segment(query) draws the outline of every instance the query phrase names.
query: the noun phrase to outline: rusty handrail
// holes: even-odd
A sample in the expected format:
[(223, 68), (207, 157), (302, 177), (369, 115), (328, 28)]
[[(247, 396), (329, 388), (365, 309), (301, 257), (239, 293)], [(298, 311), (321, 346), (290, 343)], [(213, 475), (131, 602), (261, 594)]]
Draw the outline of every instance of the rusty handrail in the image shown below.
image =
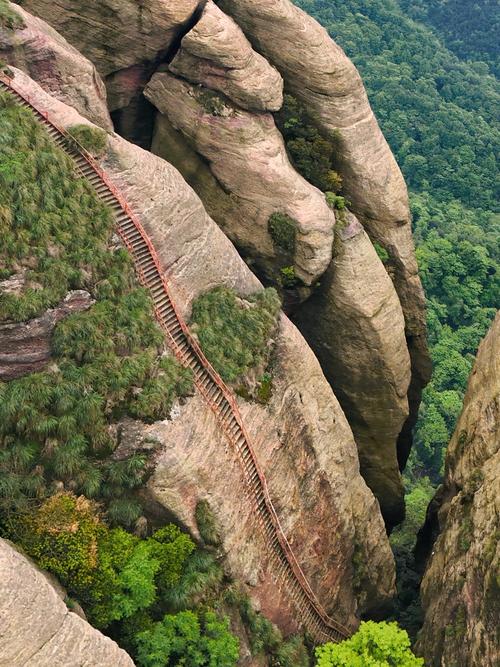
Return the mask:
[[(13, 79), (0, 71), (0, 81), (21, 98), (38, 114), (63, 137), (77, 147), (78, 153), (97, 174), (113, 196), (139, 233), (142, 241), (146, 244), (151, 258), (161, 280), (162, 286), (188, 344), (201, 365), (209, 375), (210, 379), (219, 389), (231, 408), (232, 414), (242, 434), (256, 472), (270, 519), (283, 552), (294, 576), (312, 608), (327, 628), (344, 638), (350, 637), (352, 631), (328, 615), (313, 592), (286, 536), (282, 527), (270, 496), (265, 475), (260, 466), (239, 410), (235, 397), (205, 356), (198, 342), (193, 336), (179, 311), (173, 298), (158, 256), (156, 250), (137, 215), (132, 211), (128, 203), (118, 189), (92, 155), (65, 129), (60, 127), (50, 118), (48, 113), (40, 109), (32, 99), (15, 85)], [(185, 354), (180, 348), (164, 323), (158, 310), (155, 305), (156, 317), (167, 334), (178, 356), (184, 358)], [(133, 256), (133, 248), (128, 240), (118, 227), (118, 232), (124, 243)], [(140, 267), (136, 266), (140, 281), (145, 284), (146, 280)], [(216, 405), (205, 396), (213, 411), (220, 416)], [(236, 444), (236, 438), (225, 430), (228, 437)], [(328, 639), (332, 638), (328, 633), (321, 631)], [(236, 451), (241, 460), (241, 453), (236, 445)]]

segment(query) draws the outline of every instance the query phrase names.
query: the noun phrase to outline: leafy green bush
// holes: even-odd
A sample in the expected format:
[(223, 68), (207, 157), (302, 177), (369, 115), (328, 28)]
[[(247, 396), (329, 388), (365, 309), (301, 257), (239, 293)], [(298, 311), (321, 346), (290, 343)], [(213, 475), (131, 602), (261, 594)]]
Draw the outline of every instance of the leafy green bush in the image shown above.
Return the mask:
[(200, 612), (184, 611), (174, 615), (166, 615), (161, 622), (156, 623), (149, 629), (140, 632), (137, 636), (137, 662), (143, 667), (160, 667), (184, 665), (186, 667), (234, 667), (239, 657), (239, 641), (230, 633), (228, 619), (219, 619), (212, 611)]
[(7, 0), (0, 0), (0, 26), (13, 30), (21, 29), (25, 27), (24, 21), (20, 15), (11, 8)]
[(316, 128), (309, 118), (305, 107), (290, 95), (285, 95), (283, 107), (275, 116), (279, 128), (285, 140), (286, 146), (294, 165), (303, 177), (324, 192), (328, 191), (337, 192), (342, 188), (342, 179), (332, 166), (335, 150), (334, 144), (321, 136)]
[(268, 341), (277, 325), (277, 321), (280, 305), (280, 300), (275, 290), (271, 288), (261, 291), (250, 297), (240, 300), (234, 291), (223, 287), (219, 287), (198, 297), (193, 304), (191, 323), (192, 330), (197, 334), (202, 348), (210, 362), (225, 381), (231, 382), (244, 375), (252, 368), (265, 360), (268, 350)]
[(268, 230), (275, 245), (293, 255), (295, 253), (297, 226), (297, 221), (286, 214), (286, 213), (276, 212), (269, 217), (268, 224)]
[(349, 639), (337, 644), (328, 643), (316, 649), (317, 667), (417, 667), (425, 665), (423, 660), (414, 656), (410, 649), (410, 643), (407, 633), (399, 628), (396, 623), (376, 623), (372, 621), (362, 622), (358, 631)]
[(105, 131), (99, 128), (85, 124), (79, 124), (68, 127), (68, 132), (74, 141), (73, 144), (77, 150), (81, 146), (95, 157), (100, 157), (105, 153), (107, 146), (107, 135)]
[(300, 282), (299, 278), (295, 275), (295, 268), (292, 266), (285, 266), (280, 269), (280, 276), (279, 281), (282, 287), (286, 289), (292, 289), (297, 286)]

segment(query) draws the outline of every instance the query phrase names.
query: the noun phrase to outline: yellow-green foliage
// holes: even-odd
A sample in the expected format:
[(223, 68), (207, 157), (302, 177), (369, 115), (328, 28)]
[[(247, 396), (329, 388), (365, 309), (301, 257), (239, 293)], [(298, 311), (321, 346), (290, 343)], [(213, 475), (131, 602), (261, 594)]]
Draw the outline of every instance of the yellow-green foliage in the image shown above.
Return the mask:
[(414, 656), (410, 648), (410, 641), (406, 632), (398, 627), (396, 623), (391, 623), (362, 622), (358, 631), (350, 638), (337, 644), (331, 643), (324, 644), (316, 649), (317, 667), (423, 667), (423, 660)]
[(75, 145), (77, 148), (81, 146), (95, 157), (99, 157), (103, 155), (107, 147), (107, 136), (105, 131), (99, 128), (84, 124), (79, 124), (68, 127), (68, 132), (75, 141)]
[(25, 320), (60, 302), (69, 289), (85, 288), (96, 301), (87, 311), (71, 315), (57, 324), (52, 337), (53, 364), (46, 370), (0, 385), (0, 510), (16, 509), (29, 498), (50, 494), (52, 480), (61, 480), (88, 497), (109, 499), (109, 516), (116, 522), (131, 524), (140, 513), (140, 507), (130, 497), (132, 489), (143, 481), (145, 459), (137, 455), (127, 462), (106, 461), (113, 447), (108, 424), (124, 414), (150, 421), (168, 416), (174, 397), (189, 391), (192, 375), (172, 359), (161, 357), (165, 337), (154, 320), (152, 304), (146, 290), (137, 287), (130, 258), (125, 250), (109, 251), (114, 219), (88, 183), (76, 174), (71, 159), (53, 143), (29, 110), (18, 107), (9, 94), (0, 94), (0, 268), (5, 276), (25, 268), (28, 285), (20, 296), (0, 292), (0, 319)]
[(251, 369), (266, 359), (269, 339), (276, 327), (280, 304), (280, 300), (275, 290), (271, 288), (261, 291), (250, 297), (246, 297), (244, 301), (239, 299), (233, 290), (221, 286), (198, 297), (193, 305), (191, 324), (193, 330), (198, 336), (202, 348), (207, 357), (225, 381), (231, 382), (244, 375)]
[(140, 611), (148, 609), (156, 602), (160, 592), (178, 583), (185, 561), (195, 548), (193, 541), (176, 526), (168, 525), (155, 532), (152, 537), (142, 540), (120, 528), (110, 529), (100, 517), (97, 506), (83, 497), (77, 497), (68, 493), (60, 493), (45, 501), (38, 509), (32, 510), (9, 522), (11, 531), (26, 551), (43, 568), (56, 575), (71, 595), (80, 601), (92, 622), (98, 627), (105, 628), (112, 622), (128, 618)]
[(295, 252), (296, 243), (297, 221), (286, 214), (281, 212), (275, 212), (269, 217), (268, 224), (268, 230), (275, 245), (288, 253), (293, 255)]

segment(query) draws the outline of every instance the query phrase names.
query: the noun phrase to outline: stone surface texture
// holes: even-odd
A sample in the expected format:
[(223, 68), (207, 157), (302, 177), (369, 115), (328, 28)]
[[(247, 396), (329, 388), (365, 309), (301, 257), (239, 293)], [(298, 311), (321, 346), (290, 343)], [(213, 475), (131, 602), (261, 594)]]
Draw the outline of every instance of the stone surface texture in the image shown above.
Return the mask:
[(424, 656), (428, 667), (444, 667), (455, 665), (462, 667), (496, 667), (500, 662), (500, 637), (498, 620), (500, 615), (500, 327), (500, 311), (489, 332), (481, 343), (468, 385), (463, 410), (447, 451), (444, 481), (428, 511), (427, 521), (435, 524), (440, 535), (434, 543), (421, 588), (425, 619), (417, 644), (417, 651)]
[(0, 538), (0, 667), (77, 667), (135, 667), (132, 659), (113, 641), (96, 630), (78, 615), (69, 610), (64, 601), (64, 592), (56, 585), (26, 557), (13, 548), (10, 543)]
[[(321, 602), (340, 620), (354, 625), (359, 614), (371, 608), (385, 606), (394, 591), (394, 565), (378, 504), (360, 475), (356, 448), (350, 427), (309, 346), (284, 315), (277, 335), (272, 399), (266, 407), (242, 402), (241, 409), (260, 462), (268, 477), (269, 488), (286, 533)], [(250, 593), (264, 611), (286, 632), (296, 628), (296, 619), (273, 581), (259, 533), (253, 522), (254, 512), (246, 497), (242, 474), (208, 407), (197, 394), (183, 405), (175, 419), (145, 427), (150, 435), (162, 444), (155, 453), (157, 460), (148, 488), (149, 494), (195, 532), (194, 509), (198, 499), (208, 499), (221, 527), (228, 571), (239, 581), (248, 583)], [(101, 164), (140, 217), (157, 251), (182, 314), (188, 319), (192, 300), (203, 292), (219, 285), (231, 286), (244, 296), (262, 288), (224, 234), (207, 214), (200, 200), (172, 165), (115, 135), (109, 138), (109, 149)], [(15, 69), (15, 81), (63, 127), (83, 120), (75, 110), (52, 98), (21, 72)], [(356, 554), (356, 562), (366, 563), (355, 574), (352, 555)]]
[[(69, 292), (63, 302), (56, 307), (48, 310), (39, 317), (26, 322), (16, 323), (0, 323), (0, 381), (8, 381), (42, 369), (51, 361), (50, 342), (52, 332), (58, 321), (70, 314), (82, 311), (90, 307), (92, 300), (89, 293), (82, 290)], [(0, 294), (2, 291), (2, 286), (0, 282)]]
[(333, 258), (330, 267), (322, 279), (320, 288), (302, 305), (294, 319), (318, 357), (327, 378), (348, 416), (358, 447), (362, 475), (379, 500), (385, 520), (390, 526), (398, 523), (404, 516), (404, 493), (394, 444), (408, 413), (407, 393), (410, 380), (410, 361), (405, 338), (403, 313), (393, 285), (364, 230), (353, 214), (346, 212), (338, 223)]
[[(224, 191), (230, 194), (230, 202), (223, 196), (212, 203), (217, 220), (232, 239), (260, 264), (265, 272), (272, 275), (278, 265), (294, 265), (296, 275), (307, 285), (320, 277), (330, 263), (335, 216), (326, 203), (324, 195), (299, 175), (289, 162), (283, 140), (270, 114), (251, 113), (223, 102), (220, 98), (205, 98), (206, 92), (187, 82), (166, 73), (155, 74), (144, 93), (168, 119), (174, 128), (180, 130), (194, 145), (197, 151), (209, 162), (211, 171)], [(278, 212), (285, 213), (298, 222), (295, 256), (282, 258), (268, 231), (268, 220), (271, 215)], [(172, 159), (173, 155), (159, 145), (162, 156)], [(217, 104), (215, 114), (209, 104)]]
[(101, 0), (97, 2), (83, 2), (71, 0), (23, 0), (23, 8), (47, 21), (94, 64), (106, 82), (111, 110), (126, 106), (146, 81), (147, 75), (167, 54), (178, 33), (179, 26), (190, 19), (199, 4), (199, 0), (149, 0), (139, 3), (135, 0)]
[(80, 113), (96, 124), (107, 130), (112, 130), (113, 126), (108, 112), (105, 86), (93, 64), (73, 47), (48, 24), (13, 3), (9, 3), (12, 9), (16, 11), (24, 22), (24, 27), (13, 31), (0, 25), (0, 59), (9, 64), (23, 70), (46, 90), (57, 98), (76, 108)]
[(261, 111), (277, 111), (281, 108), (283, 100), (283, 81), (277, 70), (268, 63), (266, 59), (254, 51), (236, 23), (224, 13), (210, 0), (205, 7), (203, 15), (197, 24), (183, 39), (181, 48), (169, 66), (171, 72), (194, 83), (202, 84), (206, 87), (223, 93), (242, 108)]
[[(218, 6), (236, 20), (256, 49), (265, 56), (282, 74), (286, 87), (303, 103), (321, 131), (333, 141), (337, 148), (336, 167), (342, 175), (345, 193), (353, 211), (366, 228), (372, 240), (381, 244), (390, 256), (389, 268), (403, 309), (412, 362), (413, 377), (410, 421), (414, 421), (422, 388), (430, 377), (430, 365), (426, 343), (425, 300), (418, 273), (411, 230), (407, 190), (401, 173), (371, 109), (361, 78), (354, 65), (317, 22), (288, 0), (221, 0)], [(407, 456), (411, 435), (407, 427), (400, 442), (403, 460)]]
[[(81, 4), (66, 0), (26, 0), (25, 7), (47, 19), (96, 64), (106, 81), (110, 105), (118, 132), (143, 146), (152, 148), (153, 152), (175, 165), (201, 198), (208, 213), (236, 245), (246, 261), (265, 281), (282, 281), (292, 267), (300, 283), (293, 296), (299, 302), (310, 296), (314, 284), (328, 268), (331, 257), (334, 217), (319, 191), (304, 181), (291, 166), (270, 112), (280, 106), (283, 84), (305, 105), (319, 129), (337, 148), (337, 169), (342, 173), (347, 199), (372, 240), (381, 244), (390, 255), (385, 267), (395, 286), (402, 309), (412, 372), (407, 397), (400, 395), (403, 382), (385, 377), (383, 402), (357, 400), (355, 405), (339, 393), (340, 403), (354, 427), (361, 452), (368, 441), (383, 445), (371, 453), (371, 461), (381, 460), (381, 452), (391, 452), (388, 467), (392, 472), (396, 457), (401, 469), (409, 453), (422, 390), (429, 378), (430, 366), (425, 333), (425, 305), (416, 263), (410, 224), (407, 192), (401, 173), (379, 128), (356, 68), (320, 25), (288, 0), (224, 0), (199, 3), (195, 0), (145, 0), (139, 6), (129, 0)], [(285, 213), (298, 220), (298, 240), (295, 253), (285, 252), (271, 240), (266, 223), (273, 212)], [(329, 312), (319, 311), (310, 316), (327, 328), (316, 336), (324, 342), (320, 359), (329, 378), (343, 375), (346, 364), (338, 365), (329, 336)], [(366, 339), (356, 374), (374, 384), (386, 372), (371, 363), (371, 349)], [(401, 516), (402, 496), (397, 473), (391, 472), (388, 487), (399, 490), (390, 510), (387, 495), (379, 497), (389, 524)], [(380, 408), (390, 394), (388, 422), (375, 440), (365, 434), (381, 423)], [(394, 340), (379, 356), (387, 359), (402, 337), (402, 322), (393, 318)], [(370, 275), (379, 274), (380, 266), (373, 252), (363, 255), (364, 263), (371, 257)], [(345, 286), (344, 299), (353, 298), (351, 313), (357, 309), (356, 293)], [(367, 293), (371, 286), (359, 270), (357, 275)], [(316, 298), (315, 303), (326, 309), (333, 303)], [(389, 342), (392, 333), (386, 330), (381, 338)], [(140, 93), (144, 88), (152, 106)], [(401, 415), (409, 412), (401, 426)]]

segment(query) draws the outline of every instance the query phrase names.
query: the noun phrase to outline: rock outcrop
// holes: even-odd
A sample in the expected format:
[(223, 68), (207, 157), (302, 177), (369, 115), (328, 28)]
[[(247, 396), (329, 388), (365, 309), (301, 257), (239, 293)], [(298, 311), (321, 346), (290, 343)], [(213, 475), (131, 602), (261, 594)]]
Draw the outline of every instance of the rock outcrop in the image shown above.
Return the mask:
[(364, 230), (353, 214), (345, 212), (343, 221), (337, 224), (333, 259), (328, 270), (321, 280), (321, 287), (299, 309), (294, 319), (318, 357), (327, 378), (348, 416), (358, 447), (362, 475), (379, 500), (386, 523), (393, 526), (404, 518), (404, 494), (396, 453), (395, 443), (408, 413), (407, 393), (410, 379), (410, 361), (405, 338), (403, 313), (393, 285)]
[[(321, 194), (298, 175), (288, 160), (282, 140), (269, 112), (280, 107), (283, 83), (304, 104), (318, 128), (337, 147), (336, 168), (342, 173), (346, 196), (371, 239), (382, 245), (390, 256), (385, 267), (393, 280), (402, 309), (412, 372), (407, 397), (400, 394), (406, 378), (407, 360), (396, 383), (387, 376), (383, 383), (387, 423), (374, 441), (362, 434), (358, 424), (367, 424), (370, 432), (380, 422), (381, 403), (364, 400), (364, 378), (374, 385), (386, 372), (372, 366), (370, 347), (364, 347), (357, 376), (363, 376), (362, 384), (350, 388), (351, 401), (338, 389), (342, 406), (355, 429), (360, 451), (367, 452), (367, 442), (378, 445), (369, 455), (378, 471), (367, 478), (375, 490), (373, 479), (377, 476), (386, 489), (378, 496), (390, 525), (401, 517), (403, 499), (399, 475), (393, 470), (395, 458), (402, 469), (408, 456), (422, 389), (431, 374), (426, 343), (424, 301), (416, 264), (410, 225), (407, 193), (403, 178), (373, 115), (360, 76), (352, 63), (317, 23), (288, 0), (192, 1), (147, 0), (140, 7), (128, 0), (118, 6), (115, 0), (76, 9), (70, 0), (59, 0), (56, 13), (49, 0), (25, 0), (25, 6), (48, 20), (95, 62), (106, 81), (113, 118), (120, 134), (147, 148), (176, 166), (202, 199), (206, 210), (236, 245), (248, 264), (264, 279), (295, 287), (290, 299), (299, 303), (311, 295), (311, 287), (329, 266), (334, 217)], [(339, 357), (329, 342), (328, 313), (307, 308), (308, 316), (326, 327), (310, 339), (319, 355), (317, 341), (323, 341), (321, 363), (329, 378), (343, 376), (346, 364), (335, 367)], [(273, 213), (286, 214), (298, 222), (295, 251), (285, 250), (272, 240), (267, 223)], [(352, 358), (360, 345), (346, 337), (343, 348)], [(370, 275), (380, 272), (380, 263), (371, 251)], [(390, 452), (390, 465), (380, 468), (381, 452)], [(403, 323), (398, 320), (394, 336), (399, 347)], [(367, 277), (358, 272), (361, 289), (368, 289)], [(344, 291), (354, 299), (351, 312), (357, 311), (355, 290)], [(332, 303), (316, 298), (316, 306), (328, 309)], [(398, 497), (388, 501), (387, 488), (398, 490)], [(392, 343), (379, 357), (389, 358)], [(390, 342), (389, 330), (380, 338)], [(387, 280), (383, 288), (389, 295)]]
[[(354, 624), (360, 613), (386, 605), (394, 590), (393, 562), (378, 505), (360, 475), (355, 443), (349, 426), (315, 358), (296, 328), (282, 315), (276, 346), (273, 395), (267, 407), (241, 401), (242, 414), (268, 481), (283, 526), (301, 564), (323, 604), (341, 621)], [(148, 492), (182, 522), (195, 530), (194, 509), (198, 500), (207, 498), (222, 529), (222, 538), (229, 574), (249, 585), (249, 592), (266, 612), (285, 632), (296, 628), (296, 619), (272, 578), (268, 559), (253, 521), (253, 511), (246, 499), (245, 483), (232, 453), (216, 425), (212, 413), (198, 395), (186, 401), (175, 420), (145, 427), (160, 444)], [(233, 287), (243, 296), (262, 288), (218, 226), (207, 215), (200, 200), (171, 165), (114, 135), (109, 140), (109, 150), (100, 162), (139, 215), (158, 252), (180, 310), (188, 319), (193, 298), (218, 285)], [(15, 70), (15, 82), (54, 117), (61, 127), (85, 121), (72, 109), (47, 95), (23, 73)]]
[(68, 609), (64, 601), (64, 591), (56, 585), (26, 557), (13, 548), (10, 543), (0, 538), (0, 667), (67, 667), (77, 665), (81, 667), (134, 667), (133, 661), (116, 643), (95, 629), (79, 616)]
[(0, 26), (0, 60), (25, 71), (32, 78), (40, 84), (46, 91), (75, 108), (84, 116), (96, 124), (107, 130), (112, 130), (113, 126), (107, 107), (105, 86), (93, 64), (83, 56), (49, 25), (13, 3), (8, 3), (21, 19), (24, 26), (14, 29)]
[(444, 481), (429, 509), (424, 534), (429, 536), (433, 528), (440, 534), (436, 542), (426, 544), (432, 551), (421, 587), (421, 592), (425, 618), (416, 649), (424, 656), (428, 667), (455, 665), (462, 667), (496, 667), (500, 662), (500, 638), (498, 620), (500, 616), (500, 336), (500, 311), (490, 330), (480, 346), (468, 386), (463, 409), (447, 451)]
[[(293, 265), (296, 276), (309, 285), (320, 277), (330, 263), (335, 216), (328, 206), (322, 193), (311, 185), (297, 173), (289, 162), (283, 140), (270, 114), (249, 112), (241, 109), (207, 91), (166, 73), (159, 73), (154, 76), (144, 91), (146, 95), (162, 113), (166, 115), (171, 126), (182, 132), (209, 163), (211, 172), (217, 183), (207, 177), (206, 198), (200, 193), (210, 212), (230, 238), (252, 258), (265, 275), (278, 279), (280, 266)], [(284, 213), (297, 222), (295, 252), (288, 256), (274, 243), (268, 230), (269, 218), (275, 213)], [(154, 143), (159, 154), (175, 164), (175, 155), (159, 140)], [(220, 196), (210, 196), (209, 188), (217, 188)], [(181, 157), (179, 165), (181, 169), (186, 157)]]
[(200, 19), (194, 28), (186, 34), (182, 41), (180, 49), (169, 66), (171, 72), (194, 83), (202, 84), (207, 88), (221, 92), (242, 108), (257, 111), (277, 111), (281, 108), (283, 100), (283, 82), (279, 73), (259, 54), (255, 52), (237, 24), (209, 0)]
[[(63, 302), (55, 308), (47, 310), (42, 316), (22, 323), (0, 323), (0, 381), (8, 381), (42, 369), (51, 361), (50, 341), (53, 330), (58, 321), (70, 314), (87, 309), (93, 303), (89, 293), (82, 290), (69, 292)], [(0, 283), (0, 294), (2, 291), (2, 283)]]
[[(319, 24), (289, 0), (221, 0), (219, 6), (236, 20), (256, 49), (266, 57), (282, 74), (286, 86), (305, 106), (321, 132), (332, 140), (336, 147), (336, 167), (342, 175), (345, 193), (353, 211), (366, 228), (372, 240), (383, 246), (389, 255), (389, 268), (404, 312), (413, 373), (410, 426), (416, 417), (421, 390), (429, 379), (430, 366), (426, 344), (425, 301), (417, 270), (411, 229), (407, 190), (402, 175), (373, 114), (360, 76), (353, 64)], [(410, 428), (405, 428), (399, 443), (401, 463), (405, 463), (411, 440)]]

